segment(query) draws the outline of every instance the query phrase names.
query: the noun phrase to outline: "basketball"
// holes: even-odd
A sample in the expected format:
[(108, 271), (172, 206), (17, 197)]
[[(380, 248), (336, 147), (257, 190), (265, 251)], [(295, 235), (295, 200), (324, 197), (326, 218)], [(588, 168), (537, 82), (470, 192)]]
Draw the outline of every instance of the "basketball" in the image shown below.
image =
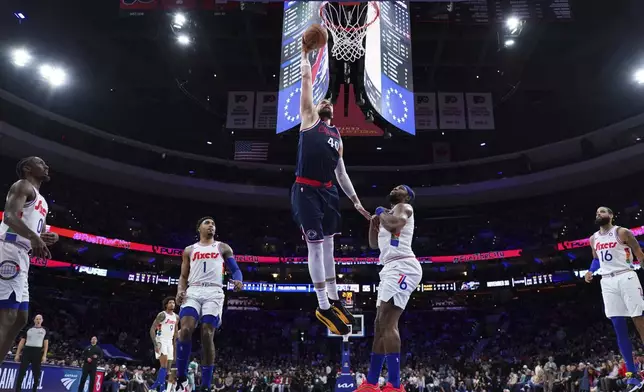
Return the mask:
[(325, 28), (318, 24), (313, 24), (304, 32), (303, 39), (303, 44), (307, 51), (319, 49), (326, 45), (328, 38), (328, 34)]

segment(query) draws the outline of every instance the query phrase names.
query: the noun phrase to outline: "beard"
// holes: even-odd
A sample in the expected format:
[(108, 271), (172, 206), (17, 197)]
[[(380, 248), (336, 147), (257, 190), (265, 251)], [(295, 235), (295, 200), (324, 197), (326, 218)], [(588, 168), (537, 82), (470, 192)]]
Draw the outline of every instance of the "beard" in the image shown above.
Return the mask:
[(328, 119), (332, 119), (332, 113), (330, 109), (324, 108), (320, 110), (319, 110), (318, 114), (320, 118), (324, 120)]
[(600, 217), (595, 219), (595, 224), (601, 226), (602, 226), (606, 225), (610, 223), (611, 219), (610, 217)]
[(402, 201), (400, 196), (396, 193), (390, 193), (388, 196), (388, 201), (392, 204), (390, 205), (395, 205), (401, 203)]

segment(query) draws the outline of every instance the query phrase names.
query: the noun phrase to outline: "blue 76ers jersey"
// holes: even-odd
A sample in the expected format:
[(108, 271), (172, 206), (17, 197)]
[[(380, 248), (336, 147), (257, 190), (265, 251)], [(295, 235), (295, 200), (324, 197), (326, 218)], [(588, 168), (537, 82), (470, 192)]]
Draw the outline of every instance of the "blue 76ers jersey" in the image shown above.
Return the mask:
[(307, 129), (300, 131), (296, 169), (296, 176), (318, 181), (323, 182), (331, 181), (335, 176), (334, 171), (337, 166), (339, 158), (339, 150), (341, 141), (339, 132), (336, 127), (327, 125), (324, 121), (318, 120), (314, 125)]

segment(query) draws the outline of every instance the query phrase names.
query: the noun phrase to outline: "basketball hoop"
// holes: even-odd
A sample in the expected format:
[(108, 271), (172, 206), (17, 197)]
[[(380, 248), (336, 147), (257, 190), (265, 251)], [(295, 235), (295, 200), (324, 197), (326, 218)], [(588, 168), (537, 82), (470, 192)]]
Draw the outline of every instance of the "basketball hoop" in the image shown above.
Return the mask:
[(365, 7), (363, 2), (341, 2), (333, 3), (325, 0), (320, 7), (320, 16), (324, 25), (331, 34), (333, 41), (333, 45), (331, 49), (331, 54), (337, 59), (349, 62), (353, 62), (364, 56), (365, 52), (364, 41), (368, 28), (377, 20), (380, 15), (380, 8), (376, 1), (367, 1)]

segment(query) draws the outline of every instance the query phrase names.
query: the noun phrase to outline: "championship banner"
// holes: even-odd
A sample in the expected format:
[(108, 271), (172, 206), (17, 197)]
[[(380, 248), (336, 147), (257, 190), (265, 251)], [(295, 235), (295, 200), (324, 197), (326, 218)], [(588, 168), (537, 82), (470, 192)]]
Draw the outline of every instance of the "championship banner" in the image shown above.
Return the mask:
[(468, 116), (468, 128), (474, 130), (493, 130), (495, 127), (493, 109), (492, 93), (466, 93), (466, 100)]
[(197, 0), (161, 0), (161, 8), (164, 10), (172, 10), (187, 11), (192, 10), (197, 8)]
[(276, 129), (277, 123), (277, 93), (273, 92), (257, 92), (256, 97), (255, 117), (254, 128), (259, 129)]
[(438, 92), (438, 100), (440, 123), (440, 129), (466, 129), (465, 112), (463, 93), (452, 93)]
[(144, 15), (148, 12), (153, 11), (157, 9), (159, 5), (157, 0), (120, 0), (120, 11), (121, 15), (126, 16), (140, 16)]
[(433, 163), (447, 163), (451, 162), (451, 148), (449, 142), (432, 142), (433, 152)]
[(229, 129), (253, 129), (254, 91), (233, 91), (229, 93), (227, 113), (227, 120), (226, 127)]
[(438, 130), (436, 106), (436, 94), (432, 92), (430, 93), (415, 93), (415, 108), (416, 130)]
[(332, 124), (337, 127), (340, 132), (341, 136), (383, 136), (384, 131), (374, 123), (367, 121), (364, 114), (355, 101), (354, 87), (351, 83), (349, 86), (349, 99), (345, 100), (344, 90), (345, 86), (343, 83), (340, 88), (338, 98), (334, 108)]
[[(72, 368), (47, 365), (42, 365), (41, 378), (37, 390), (45, 392), (66, 392), (78, 390), (82, 372), (81, 368)], [(15, 391), (15, 384), (17, 380), (19, 368), (19, 363), (5, 361), (0, 367), (0, 392), (11, 392)], [(89, 389), (89, 379), (86, 384), (83, 392), (101, 392), (104, 373), (101, 369), (96, 372), (96, 380), (92, 390)], [(21, 386), (21, 390), (32, 390), (34, 383), (34, 377), (30, 367)]]

